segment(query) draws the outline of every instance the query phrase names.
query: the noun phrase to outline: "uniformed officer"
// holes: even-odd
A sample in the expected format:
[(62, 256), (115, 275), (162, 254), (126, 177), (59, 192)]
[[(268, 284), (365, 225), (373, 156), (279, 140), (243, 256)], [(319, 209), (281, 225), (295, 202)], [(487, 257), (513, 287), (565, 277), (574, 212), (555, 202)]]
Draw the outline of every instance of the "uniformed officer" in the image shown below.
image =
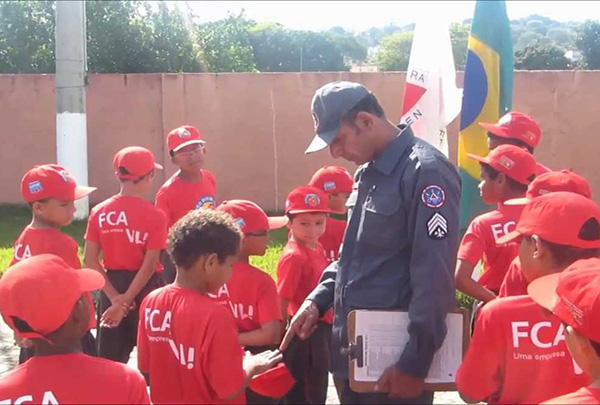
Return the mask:
[[(283, 351), (296, 334), (305, 339), (312, 332), (319, 317), (334, 305), (335, 311), (332, 340), (332, 370), (341, 403), (432, 403), (434, 393), (423, 390), (423, 384), (435, 353), (441, 346), (446, 334), (445, 316), (456, 305), (453, 271), (459, 234), (459, 212), (460, 180), (457, 171), (444, 155), (428, 143), (415, 137), (409, 128), (396, 126), (388, 120), (376, 97), (361, 84), (349, 82), (333, 82), (318, 89), (311, 103), (316, 135), (305, 153), (311, 153), (329, 147), (333, 158), (342, 157), (359, 165), (352, 193), (348, 201), (349, 219), (340, 259), (327, 268), (319, 285), (306, 300), (294, 318), (281, 346)], [(400, 309), (409, 311), (409, 340), (397, 364), (387, 369), (378, 382), (378, 394), (359, 394), (350, 390), (348, 380), (347, 333), (346, 322), (348, 313), (355, 309)]]

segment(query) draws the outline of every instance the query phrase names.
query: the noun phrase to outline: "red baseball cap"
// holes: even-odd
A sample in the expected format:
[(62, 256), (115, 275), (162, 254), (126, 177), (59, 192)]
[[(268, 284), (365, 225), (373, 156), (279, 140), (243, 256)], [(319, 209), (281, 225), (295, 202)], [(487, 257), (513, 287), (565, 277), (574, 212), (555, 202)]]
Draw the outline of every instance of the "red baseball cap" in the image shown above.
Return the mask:
[(578, 194), (591, 199), (591, 189), (589, 184), (584, 178), (569, 170), (562, 170), (560, 171), (550, 171), (536, 177), (529, 185), (525, 198), (512, 199), (505, 202), (505, 205), (524, 205), (532, 199), (539, 196), (553, 192), (566, 191)]
[(274, 398), (280, 398), (287, 394), (295, 384), (296, 382), (286, 365), (282, 362), (275, 367), (254, 377), (250, 382), (249, 387), (255, 392), (261, 395)]
[(24, 198), (28, 203), (48, 198), (55, 198), (66, 201), (73, 201), (85, 197), (98, 188), (94, 187), (78, 186), (70, 173), (62, 167), (54, 164), (47, 164), (43, 165), (36, 165), (25, 174), (21, 181), (21, 192)]
[(552, 243), (586, 249), (600, 248), (600, 209), (595, 202), (581, 195), (570, 192), (559, 191), (537, 197), (528, 202), (521, 214), (515, 230), (497, 239), (497, 244), (501, 245), (516, 240), (522, 235), (536, 235), (545, 240)]
[(185, 125), (174, 129), (168, 133), (167, 138), (167, 146), (170, 152), (175, 152), (188, 145), (193, 144), (205, 144), (205, 142), (200, 135), (199, 131), (194, 126)]
[(511, 111), (502, 116), (496, 124), (479, 122), (479, 125), (486, 129), (489, 132), (499, 137), (517, 139), (525, 143), (532, 148), (536, 148), (539, 144), (542, 134), (541, 129), (534, 119), (530, 116), (516, 111)]
[(535, 177), (537, 169), (535, 158), (529, 152), (522, 148), (512, 145), (501, 145), (488, 153), (487, 157), (483, 157), (468, 153), (467, 156), (482, 163), (487, 164), (496, 170), (503, 173), (514, 180), (522, 184), (528, 185)]
[(542, 277), (531, 282), (528, 287), (528, 293), (534, 301), (551, 311), (565, 323), (569, 325), (582, 334), (595, 342), (600, 343), (600, 294), (600, 258), (590, 258), (576, 261), (562, 272)]
[(325, 192), (315, 187), (309, 186), (301, 186), (291, 191), (287, 196), (285, 208), (285, 214), (318, 213), (330, 213), (332, 212), (328, 205), (328, 197)]
[(117, 177), (124, 179), (138, 179), (150, 173), (155, 169), (161, 170), (164, 168), (159, 164), (155, 163), (154, 157), (151, 151), (145, 148), (137, 146), (131, 146), (120, 150), (114, 157), (113, 163)]
[(236, 222), (244, 234), (251, 233), (258, 230), (268, 230), (281, 228), (287, 224), (289, 220), (286, 216), (276, 217), (267, 217), (266, 213), (256, 204), (250, 201), (244, 200), (230, 200), (228, 201), (224, 201), (215, 209), (218, 211), (226, 212), (233, 216)]
[(324, 166), (315, 173), (308, 184), (309, 185), (320, 189), (328, 193), (349, 193), (352, 191), (353, 179), (346, 169), (340, 166)]
[[(99, 289), (104, 286), (105, 280), (103, 275), (93, 269), (75, 269), (71, 267), (60, 257), (50, 254), (42, 254), (24, 260), (8, 268), (5, 274), (0, 279), (0, 312), (5, 322), (22, 338), (46, 339), (45, 335), (55, 331), (65, 323), (73, 310), (75, 303), (79, 300), (83, 293)], [(15, 324), (15, 317), (27, 323), (33, 331), (22, 331)]]

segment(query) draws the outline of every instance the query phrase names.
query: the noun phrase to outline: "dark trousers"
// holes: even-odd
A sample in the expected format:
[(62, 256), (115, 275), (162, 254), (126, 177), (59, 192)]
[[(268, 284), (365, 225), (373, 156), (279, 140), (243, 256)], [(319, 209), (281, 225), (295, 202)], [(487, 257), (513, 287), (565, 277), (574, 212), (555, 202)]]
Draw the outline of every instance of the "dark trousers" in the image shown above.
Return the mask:
[[(98, 355), (96, 347), (96, 341), (92, 333), (88, 330), (85, 335), (81, 338), (80, 342), (82, 347), (82, 353), (92, 356), (97, 357)], [(23, 363), (32, 357), (34, 357), (34, 348), (33, 347), (29, 348), (21, 348), (19, 355), (19, 364)]]
[[(128, 313), (117, 327), (113, 328), (98, 327), (97, 339), (99, 356), (111, 360), (123, 363), (127, 363), (133, 349), (136, 345), (139, 315), (139, 308), (142, 300), (152, 291), (164, 285), (162, 275), (155, 273), (134, 300), (136, 307)], [(138, 272), (119, 270), (109, 270), (106, 275), (117, 291), (121, 294), (125, 293)], [(98, 326), (102, 315), (111, 305), (111, 302), (102, 291), (98, 308)]]
[(284, 404), (325, 404), (327, 396), (328, 382), (328, 377), (330, 365), (331, 325), (327, 323), (319, 321), (317, 328), (313, 334), (306, 340), (299, 342), (298, 347), (292, 356), (289, 367), (291, 373), (296, 380), (296, 384), (284, 398)]
[(176, 267), (167, 251), (163, 250), (161, 253), (161, 257), (160, 260), (162, 264), (164, 269), (162, 275), (163, 273), (163, 279), (166, 284), (170, 284), (174, 282), (176, 274)]
[[(246, 392), (246, 403), (249, 405), (259, 405), (263, 404), (268, 405), (275, 405), (281, 403), (281, 398), (274, 398), (261, 395), (253, 391), (249, 388), (247, 388), (245, 394)], [(251, 346), (245, 347), (245, 350), (249, 351), (253, 354), (257, 354), (267, 350), (274, 350), (278, 348), (275, 344), (274, 346)]]
[(383, 404), (432, 404), (434, 393), (431, 391), (424, 391), (420, 397), (414, 398), (404, 398), (392, 399), (387, 394), (377, 393), (357, 393), (351, 390), (347, 379), (335, 378), (334, 381), (341, 405), (350, 404), (362, 405)]

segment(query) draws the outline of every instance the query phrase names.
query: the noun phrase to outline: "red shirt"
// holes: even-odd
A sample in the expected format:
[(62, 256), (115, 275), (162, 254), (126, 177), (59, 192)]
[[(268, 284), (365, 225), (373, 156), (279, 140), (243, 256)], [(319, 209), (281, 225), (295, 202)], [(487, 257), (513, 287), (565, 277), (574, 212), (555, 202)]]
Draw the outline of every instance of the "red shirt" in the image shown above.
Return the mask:
[(163, 184), (156, 194), (156, 206), (166, 214), (168, 221), (169, 228), (178, 220), (190, 211), (199, 208), (214, 208), (216, 205), (217, 197), (216, 180), (214, 176), (210, 171), (202, 170), (202, 180), (195, 183), (185, 182), (178, 177), (179, 171)]
[(495, 242), (498, 238), (514, 230), (524, 206), (506, 206), (499, 204), (498, 209), (478, 216), (470, 224), (462, 240), (458, 251), (457, 258), (475, 265), (483, 258), (483, 273), (477, 282), (483, 286), (495, 292), (499, 291), (502, 282), (510, 264), (518, 253), (518, 243), (512, 242), (507, 244), (499, 245)]
[[(139, 197), (116, 195), (95, 206), (90, 213), (85, 238), (88, 241), (99, 243), (103, 256), (103, 267), (108, 270), (121, 270), (138, 271), (142, 265), (147, 250), (161, 250), (166, 248), (167, 229), (166, 218), (163, 212), (147, 201)], [(162, 265), (157, 262), (157, 270), (162, 270)]]
[(277, 291), (275, 283), (271, 276), (250, 264), (238, 262), (233, 267), (231, 276), (227, 283), (221, 287), (218, 293), (212, 296), (215, 301), (229, 309), (235, 318), (237, 326), (239, 332), (246, 332), (258, 329), (267, 322), (276, 321), (282, 321), (279, 309)]
[(495, 299), (482, 307), (474, 327), (474, 333), (467, 353), (458, 371), (456, 382), (459, 390), (462, 394), (477, 400), (486, 400), (490, 403), (527, 403), (534, 404), (575, 390), (590, 383), (590, 380), (574, 362), (566, 346), (565, 339), (565, 329), (559, 318), (547, 313), (528, 296), (520, 296)]
[[(77, 269), (81, 269), (81, 263), (78, 254), (78, 244), (73, 238), (65, 234), (54, 228), (35, 228), (26, 226), (14, 244), (14, 255), (10, 264), (11, 266), (30, 257), (42, 254), (53, 254), (63, 259), (71, 267)], [(86, 293), (85, 297), (88, 302), (90, 310), (90, 324), (89, 328), (92, 329), (96, 327), (96, 319), (95, 308), (91, 294)]]
[(82, 354), (67, 354), (48, 356), (34, 357), (10, 371), (0, 379), (0, 403), (34, 403), (57, 404), (98, 404), (102, 403), (111, 404), (149, 404), (145, 380), (139, 372), (123, 364), (96, 357), (92, 357)]
[(518, 257), (513, 260), (506, 274), (500, 289), (498, 297), (504, 297), (522, 295), (528, 295), (527, 291), (528, 283), (523, 274), (521, 270), (521, 265)]
[(600, 404), (600, 389), (593, 388), (589, 387), (585, 387), (574, 392), (543, 402), (543, 404)]
[(14, 244), (14, 255), (10, 264), (11, 266), (22, 260), (41, 254), (53, 254), (60, 257), (70, 266), (74, 268), (82, 268), (78, 254), (78, 244), (73, 238), (53, 228), (46, 228), (40, 229), (26, 226)]
[[(278, 263), (277, 272), (277, 290), (280, 297), (289, 300), (288, 313), (292, 318), (306, 298), (318, 284), (324, 270), (329, 265), (322, 246), (318, 244), (315, 250), (309, 248), (298, 243), (293, 240), (289, 240), (284, 248), (282, 255)], [(321, 319), (326, 322), (332, 323), (332, 311), (328, 311)]]
[(340, 247), (343, 241), (345, 231), (347, 223), (346, 221), (328, 217), (327, 219), (325, 232), (319, 240), (325, 251), (326, 258), (330, 263), (338, 260)]
[(214, 404), (231, 403), (245, 403), (244, 393), (230, 402), (223, 399), (232, 395), (242, 387), (246, 377), (242, 366), (243, 354), (237, 335), (237, 328), (228, 310), (208, 297), (197, 292), (172, 285), (168, 285), (150, 293), (141, 304), (138, 337), (138, 366), (140, 370), (150, 374), (151, 399), (153, 403), (210, 403)]

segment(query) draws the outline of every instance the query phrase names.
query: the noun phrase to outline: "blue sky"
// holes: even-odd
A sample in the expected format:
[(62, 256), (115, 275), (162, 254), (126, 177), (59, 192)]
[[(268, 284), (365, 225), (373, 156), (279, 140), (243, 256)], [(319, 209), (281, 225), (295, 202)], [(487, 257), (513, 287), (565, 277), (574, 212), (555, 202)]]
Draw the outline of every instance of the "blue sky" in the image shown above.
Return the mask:
[[(444, 15), (452, 21), (459, 21), (472, 17), (475, 1), (301, 1), (188, 1), (188, 5), (200, 16), (201, 21), (212, 21), (225, 17), (228, 11), (238, 13), (243, 7), (247, 16), (258, 21), (279, 22), (292, 29), (316, 30), (325, 30), (335, 26), (341, 26), (349, 30), (362, 31), (374, 26), (380, 27), (393, 23), (402, 25), (414, 22), (417, 18), (435, 10), (435, 15)], [(507, 1), (508, 18), (515, 19), (525, 17), (531, 14), (540, 14), (561, 21), (582, 21), (588, 18), (600, 19), (600, 2), (592, 1), (518, 1)], [(184, 2), (179, 2), (178, 7), (185, 7)]]

